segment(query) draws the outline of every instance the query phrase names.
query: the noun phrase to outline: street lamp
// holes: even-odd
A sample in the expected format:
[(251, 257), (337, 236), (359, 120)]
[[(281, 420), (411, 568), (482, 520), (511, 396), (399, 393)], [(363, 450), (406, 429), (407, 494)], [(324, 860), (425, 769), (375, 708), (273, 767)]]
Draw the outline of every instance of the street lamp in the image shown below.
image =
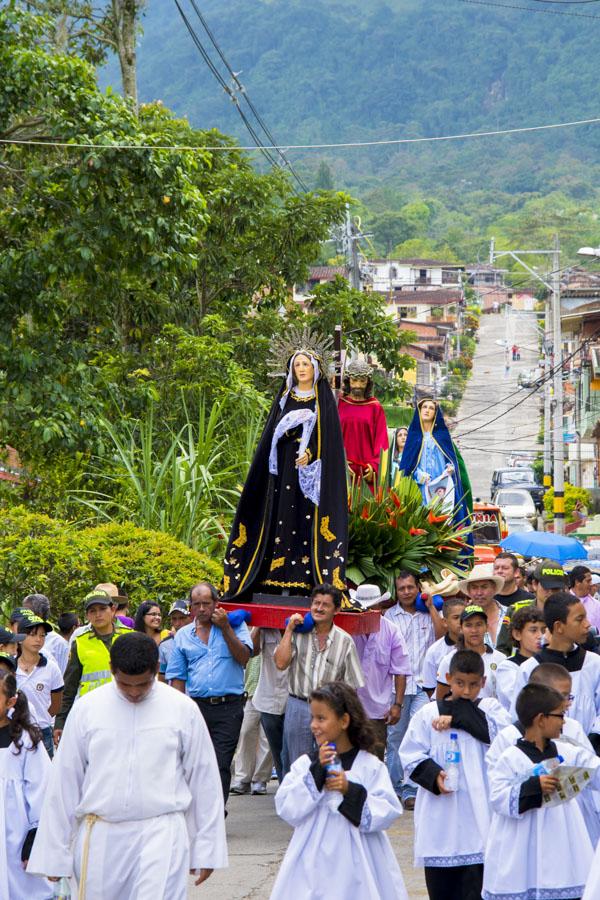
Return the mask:
[(600, 248), (582, 247), (577, 251), (577, 255), (592, 257), (600, 257)]

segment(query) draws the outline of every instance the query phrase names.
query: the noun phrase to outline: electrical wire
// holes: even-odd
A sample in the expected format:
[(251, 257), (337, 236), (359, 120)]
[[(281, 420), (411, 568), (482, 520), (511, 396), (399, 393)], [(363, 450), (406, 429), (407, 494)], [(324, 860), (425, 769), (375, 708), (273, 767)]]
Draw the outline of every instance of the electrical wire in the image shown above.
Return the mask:
[(541, 8), (535, 8), (521, 5), (513, 4), (492, 2), (492, 0), (457, 0), (460, 2), (481, 6), (494, 7), (503, 9), (527, 11), (535, 14), (538, 13), (544, 14), (591, 19), (600, 19), (600, 16), (592, 14), (573, 12), (568, 12), (564, 10), (554, 10)]
[(538, 382), (534, 389), (511, 407), (489, 421), (468, 431), (456, 436), (459, 439), (487, 427), (506, 415), (521, 405), (528, 399), (540, 390), (543, 385), (552, 378), (559, 369), (563, 369), (565, 363), (581, 352), (586, 345), (595, 339), (600, 332), (600, 327), (591, 336), (587, 338), (573, 351), (567, 356), (562, 358), (561, 362), (552, 367)]
[[(175, 152), (230, 152), (234, 150), (248, 152), (282, 150), (288, 153), (292, 150), (304, 151), (328, 149), (361, 149), (367, 147), (431, 143), (528, 133), (588, 125), (596, 125), (600, 123), (600, 116), (587, 119), (533, 126), (518, 127), (482, 132), (460, 133), (448, 135), (424, 137), (307, 144), (291, 144), (248, 146), (241, 145), (235, 147), (220, 145), (193, 146), (187, 145), (133, 144), (97, 144), (86, 142), (51, 141), (47, 140), (4, 138), (0, 138), (0, 144), (23, 146), (57, 147), (66, 149), (119, 150), (159, 150)], [(224, 89), (231, 98), (232, 91), (219, 75), (219, 80), (225, 85)], [(459, 0), (459, 2), (479, 2), (479, 0)]]
[[(201, 12), (194, 0), (190, 0), (192, 6), (205, 31), (219, 56), (229, 73), (235, 85), (252, 112), (263, 132), (272, 145), (276, 147), (276, 141), (273, 135), (268, 128), (263, 118), (250, 98), (246, 89), (239, 79), (226, 58), (211, 29), (206, 19)], [(277, 151), (284, 164), (303, 189), (308, 192), (309, 188), (299, 175), (298, 175), (282, 150), (277, 147)]]
[[(178, 0), (174, 0), (175, 4), (192, 40), (197, 48), (209, 69), (226, 94), (230, 97), (242, 119), (257, 148), (262, 152), (265, 157), (275, 168), (279, 165), (276, 160), (262, 142), (240, 106), (237, 98), (214, 64), (184, 12)], [(201, 148), (205, 150), (209, 148)]]

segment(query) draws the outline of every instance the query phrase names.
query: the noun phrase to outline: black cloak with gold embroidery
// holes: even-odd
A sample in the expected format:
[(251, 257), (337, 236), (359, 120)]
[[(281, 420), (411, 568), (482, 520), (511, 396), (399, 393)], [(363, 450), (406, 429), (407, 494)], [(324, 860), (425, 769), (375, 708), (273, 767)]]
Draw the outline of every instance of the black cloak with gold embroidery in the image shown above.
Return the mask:
[[(345, 454), (335, 398), (327, 380), (319, 373), (313, 392), (304, 395), (284, 381), (274, 402), (254, 456), (239, 503), (229, 539), (224, 566), (224, 599), (249, 601), (254, 593), (307, 595), (315, 585), (327, 582), (344, 590), (348, 535), (348, 510)], [(302, 471), (296, 465), (296, 458), (305, 448), (310, 462)], [(288, 371), (293, 363), (294, 357), (289, 362)]]

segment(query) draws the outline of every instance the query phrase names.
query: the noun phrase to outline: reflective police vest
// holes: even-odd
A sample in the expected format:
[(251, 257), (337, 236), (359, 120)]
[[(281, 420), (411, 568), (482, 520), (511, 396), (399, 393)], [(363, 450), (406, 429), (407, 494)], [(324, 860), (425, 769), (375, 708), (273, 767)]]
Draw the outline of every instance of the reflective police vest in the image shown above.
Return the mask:
[[(82, 674), (78, 690), (77, 698), (109, 682), (113, 678), (110, 669), (110, 654), (109, 650), (100, 638), (96, 635), (94, 631), (91, 629), (76, 637), (77, 654), (82, 668)], [(111, 645), (119, 636), (131, 630), (123, 626), (116, 628), (111, 640)]]

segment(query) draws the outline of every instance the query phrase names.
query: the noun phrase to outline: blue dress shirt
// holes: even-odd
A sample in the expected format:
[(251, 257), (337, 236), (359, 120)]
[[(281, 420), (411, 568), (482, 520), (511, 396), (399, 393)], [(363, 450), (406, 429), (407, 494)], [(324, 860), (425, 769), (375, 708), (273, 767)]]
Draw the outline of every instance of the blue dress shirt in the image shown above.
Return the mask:
[[(244, 667), (235, 661), (227, 645), (221, 629), (215, 625), (211, 626), (207, 645), (197, 636), (195, 622), (180, 628), (173, 639), (173, 646), (165, 675), (167, 682), (176, 679), (187, 682), (187, 692), (192, 697), (201, 697), (222, 696), (228, 694), (244, 694)], [(236, 637), (252, 651), (254, 646), (246, 623), (233, 628)]]

